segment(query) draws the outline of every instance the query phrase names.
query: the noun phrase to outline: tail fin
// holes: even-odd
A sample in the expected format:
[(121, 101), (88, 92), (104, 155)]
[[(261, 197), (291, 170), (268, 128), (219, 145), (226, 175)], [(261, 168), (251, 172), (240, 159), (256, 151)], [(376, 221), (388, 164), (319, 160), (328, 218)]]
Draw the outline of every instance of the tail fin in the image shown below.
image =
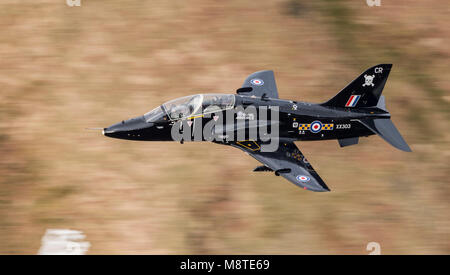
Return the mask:
[(401, 135), (397, 129), (389, 118), (383, 118), (379, 119), (363, 119), (359, 120), (362, 124), (368, 128), (373, 132), (381, 137), (393, 146), (403, 151), (410, 152), (412, 151)]
[(322, 104), (323, 106), (351, 108), (358, 107), (369, 107), (376, 106), (379, 100), (393, 64), (379, 64), (368, 69), (349, 84), (335, 96), (328, 101)]
[(379, 100), (376, 106), (377, 108), (382, 110), (388, 112), (386, 108), (385, 98), (382, 94), (382, 96), (380, 96)]

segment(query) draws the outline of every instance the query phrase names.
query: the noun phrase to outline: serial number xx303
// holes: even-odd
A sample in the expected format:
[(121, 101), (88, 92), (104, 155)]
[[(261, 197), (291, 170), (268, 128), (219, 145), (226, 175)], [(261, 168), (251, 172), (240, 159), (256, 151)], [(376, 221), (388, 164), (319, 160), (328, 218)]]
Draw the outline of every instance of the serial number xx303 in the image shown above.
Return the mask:
[(336, 129), (349, 129), (351, 128), (351, 124), (337, 124), (336, 127)]

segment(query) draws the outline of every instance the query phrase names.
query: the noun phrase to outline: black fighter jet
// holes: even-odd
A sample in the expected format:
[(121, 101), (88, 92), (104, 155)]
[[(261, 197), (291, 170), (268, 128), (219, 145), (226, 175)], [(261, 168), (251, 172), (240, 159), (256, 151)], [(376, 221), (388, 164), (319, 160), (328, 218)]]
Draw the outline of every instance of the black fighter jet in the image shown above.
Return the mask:
[[(368, 69), (327, 102), (318, 104), (279, 99), (273, 71), (259, 71), (248, 76), (241, 88), (237, 89), (236, 94), (200, 94), (179, 98), (163, 104), (144, 115), (117, 123), (102, 130), (105, 136), (122, 139), (146, 141), (210, 141), (239, 148), (263, 164), (255, 168), (254, 172), (271, 171), (306, 190), (321, 192), (330, 190), (293, 141), (304, 141), (337, 139), (341, 147), (358, 144), (359, 138), (376, 134), (393, 146), (409, 153), (411, 150), (390, 119), (390, 115), (385, 106), (385, 99), (381, 94), (393, 64), (379, 64)], [(267, 111), (265, 116), (261, 110)]]

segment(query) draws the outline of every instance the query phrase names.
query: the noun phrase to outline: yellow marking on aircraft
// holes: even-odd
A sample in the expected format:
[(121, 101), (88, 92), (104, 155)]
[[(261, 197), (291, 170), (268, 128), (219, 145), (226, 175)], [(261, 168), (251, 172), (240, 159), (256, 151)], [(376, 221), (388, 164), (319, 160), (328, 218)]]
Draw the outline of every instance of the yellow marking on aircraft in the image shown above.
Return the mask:
[(251, 148), (252, 144), (251, 143), (243, 144), (243, 142), (250, 142), (248, 141), (243, 141), (241, 142), (237, 142), (235, 143), (243, 147), (253, 151), (256, 151), (260, 149), (260, 146), (254, 141), (250, 141), (252, 142), (254, 142), (252, 143), (258, 147), (256, 148)]
[(196, 115), (198, 116), (194, 116), (186, 118), (187, 119), (193, 119), (205, 116), (203, 115)]

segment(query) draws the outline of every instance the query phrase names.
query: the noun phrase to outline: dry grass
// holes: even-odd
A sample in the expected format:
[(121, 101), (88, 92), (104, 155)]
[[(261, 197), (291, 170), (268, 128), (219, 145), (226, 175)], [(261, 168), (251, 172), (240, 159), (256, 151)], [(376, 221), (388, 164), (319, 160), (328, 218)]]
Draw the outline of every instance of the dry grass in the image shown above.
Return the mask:
[[(450, 69), (448, 2), (441, 0), (395, 4), (384, 0), (381, 8), (369, 8), (361, 1), (257, 1), (233, 1), (223, 2), (198, 0), (187, 3), (168, 1), (82, 1), (82, 7), (69, 8), (62, 1), (3, 1), (0, 5), (0, 190), (0, 253), (37, 253), (45, 228), (70, 228), (84, 231), (92, 245), (90, 253), (255, 253), (259, 254), (342, 253), (364, 254), (367, 242), (379, 241), (383, 253), (450, 253), (449, 184), (450, 140), (448, 120), (450, 82), (446, 74)], [(377, 137), (362, 140), (358, 146), (340, 150), (336, 142), (314, 142), (298, 144), (334, 192), (323, 194), (304, 192), (281, 178), (251, 173), (257, 162), (238, 150), (212, 144), (141, 143), (106, 139), (98, 133), (86, 132), (84, 127), (104, 127), (128, 117), (139, 115), (169, 99), (199, 92), (233, 93), (249, 72), (269, 68), (275, 70), (281, 97), (316, 102), (329, 98), (366, 67), (381, 62), (394, 62), (394, 69), (384, 92), (394, 121), (414, 151), (411, 155), (397, 151)]]

